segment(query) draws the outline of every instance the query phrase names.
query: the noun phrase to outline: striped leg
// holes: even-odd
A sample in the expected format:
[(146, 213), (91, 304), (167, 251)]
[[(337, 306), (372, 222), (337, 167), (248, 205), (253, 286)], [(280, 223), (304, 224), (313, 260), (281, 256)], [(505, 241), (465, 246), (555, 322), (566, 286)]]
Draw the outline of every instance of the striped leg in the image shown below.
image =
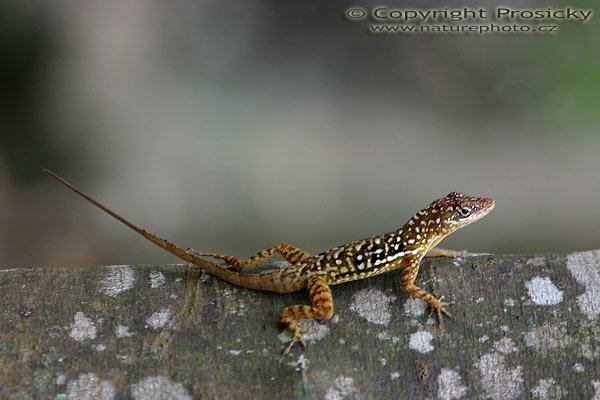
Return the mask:
[(229, 265), (235, 268), (242, 269), (251, 267), (270, 257), (277, 252), (287, 261), (292, 264), (299, 263), (311, 257), (311, 255), (292, 245), (284, 243), (273, 247), (265, 249), (245, 260), (241, 260), (234, 256), (216, 254), (214, 253), (204, 253), (194, 252), (196, 255), (210, 257), (217, 259), (224, 260)]
[(402, 284), (403, 288), (410, 296), (419, 298), (426, 302), (436, 314), (439, 322), (441, 323), (442, 318), (442, 314), (448, 317), (452, 316), (444, 307), (446, 303), (442, 302), (442, 298), (438, 299), (415, 285), (414, 282), (418, 273), (420, 260), (415, 260), (407, 264), (402, 273)]
[(331, 318), (333, 314), (333, 303), (331, 291), (327, 283), (321, 278), (317, 277), (309, 280), (307, 287), (312, 306), (304, 305), (296, 305), (284, 308), (281, 312), (280, 317), (281, 321), (293, 335), (293, 339), (285, 349), (283, 354), (287, 354), (296, 341), (304, 347), (305, 343), (301, 335), (301, 331), (295, 319), (322, 319), (326, 320)]

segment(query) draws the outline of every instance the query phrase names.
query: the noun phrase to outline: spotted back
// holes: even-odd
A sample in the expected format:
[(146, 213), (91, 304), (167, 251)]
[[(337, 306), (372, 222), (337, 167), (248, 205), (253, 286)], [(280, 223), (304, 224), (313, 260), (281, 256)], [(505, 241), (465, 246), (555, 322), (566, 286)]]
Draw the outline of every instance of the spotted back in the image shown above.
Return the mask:
[(466, 196), (456, 192), (452, 192), (446, 196), (436, 200), (427, 207), (416, 213), (401, 229), (382, 235), (357, 241), (340, 246), (318, 255), (304, 262), (298, 266), (300, 270), (323, 276), (331, 284), (335, 284), (376, 275), (394, 269), (403, 267), (406, 260), (418, 261), (426, 254), (428, 250), (434, 247), (448, 234), (481, 218), (490, 212), (494, 207), (493, 199)]

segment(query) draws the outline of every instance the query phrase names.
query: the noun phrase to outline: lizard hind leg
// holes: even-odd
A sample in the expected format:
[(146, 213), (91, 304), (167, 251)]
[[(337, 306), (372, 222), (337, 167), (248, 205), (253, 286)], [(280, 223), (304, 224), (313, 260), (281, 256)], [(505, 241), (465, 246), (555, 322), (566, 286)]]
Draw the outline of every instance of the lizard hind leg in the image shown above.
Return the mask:
[(194, 251), (195, 255), (215, 258), (225, 261), (228, 265), (237, 269), (241, 269), (250, 268), (274, 255), (275, 253), (279, 253), (285, 260), (292, 264), (296, 264), (311, 258), (310, 254), (290, 244), (283, 243), (276, 246), (265, 249), (245, 260), (241, 260), (234, 256), (215, 254), (217, 253), (202, 253)]
[(284, 308), (281, 312), (280, 317), (281, 321), (293, 335), (293, 338), (289, 345), (284, 349), (283, 354), (287, 354), (296, 342), (305, 347), (305, 342), (301, 335), (301, 330), (296, 320), (299, 319), (321, 319), (326, 320), (331, 318), (333, 314), (333, 303), (331, 291), (327, 283), (323, 278), (317, 277), (309, 280), (307, 286), (312, 306), (304, 305), (296, 305)]

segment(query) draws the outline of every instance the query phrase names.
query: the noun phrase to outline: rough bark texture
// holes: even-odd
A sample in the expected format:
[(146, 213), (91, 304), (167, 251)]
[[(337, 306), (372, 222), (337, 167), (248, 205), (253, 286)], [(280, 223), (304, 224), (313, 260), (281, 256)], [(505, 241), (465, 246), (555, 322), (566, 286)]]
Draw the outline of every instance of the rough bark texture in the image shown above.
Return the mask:
[(417, 281), (423, 288), (445, 298), (454, 317), (439, 328), (420, 301), (409, 299), (401, 288), (399, 271), (333, 287), (335, 315), (331, 321), (304, 323), (308, 348), (293, 348), (289, 355), (280, 356), (288, 338), (278, 323), (278, 313), (283, 306), (308, 302), (304, 292), (285, 295), (249, 291), (229, 285), (188, 265), (116, 266), (89, 268), (30, 268), (0, 270), (2, 313), (0, 320), (0, 398), (152, 399), (156, 398), (261, 399), (265, 398), (318, 399), (527, 399), (600, 399), (600, 250), (564, 255), (465, 255), (456, 259), (447, 258), (424, 260)]

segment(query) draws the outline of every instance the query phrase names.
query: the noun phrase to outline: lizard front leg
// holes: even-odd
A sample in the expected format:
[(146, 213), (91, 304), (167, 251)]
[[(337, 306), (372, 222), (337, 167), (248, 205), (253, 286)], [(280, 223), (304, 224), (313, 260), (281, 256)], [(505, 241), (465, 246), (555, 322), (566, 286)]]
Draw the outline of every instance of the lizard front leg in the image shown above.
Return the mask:
[(194, 252), (195, 255), (210, 257), (217, 259), (224, 260), (228, 265), (238, 269), (243, 269), (252, 267), (264, 260), (270, 257), (277, 252), (287, 261), (291, 264), (296, 264), (312, 257), (310, 254), (290, 244), (283, 243), (273, 247), (265, 249), (245, 260), (241, 260), (234, 256), (215, 254), (217, 253), (206, 253)]
[(436, 248), (431, 248), (425, 255), (424, 257), (456, 257), (462, 253), (461, 251), (451, 250), (440, 248), (434, 247)]
[(442, 314), (451, 318), (451, 314), (443, 307), (447, 304), (436, 298), (422, 289), (416, 286), (414, 283), (419, 270), (420, 259), (415, 259), (408, 262), (402, 272), (402, 280), (401, 280), (403, 288), (410, 296), (419, 298), (426, 302), (436, 314), (439, 321), (441, 324)]
[(296, 319), (322, 319), (326, 320), (331, 318), (333, 314), (333, 303), (331, 291), (324, 278), (317, 277), (309, 280), (307, 286), (312, 306), (304, 305), (296, 305), (284, 308), (281, 312), (280, 317), (281, 321), (293, 335), (293, 339), (285, 349), (283, 354), (287, 354), (290, 350), (294, 343), (299, 342), (302, 346), (306, 346), (301, 334), (301, 330), (297, 323)]

